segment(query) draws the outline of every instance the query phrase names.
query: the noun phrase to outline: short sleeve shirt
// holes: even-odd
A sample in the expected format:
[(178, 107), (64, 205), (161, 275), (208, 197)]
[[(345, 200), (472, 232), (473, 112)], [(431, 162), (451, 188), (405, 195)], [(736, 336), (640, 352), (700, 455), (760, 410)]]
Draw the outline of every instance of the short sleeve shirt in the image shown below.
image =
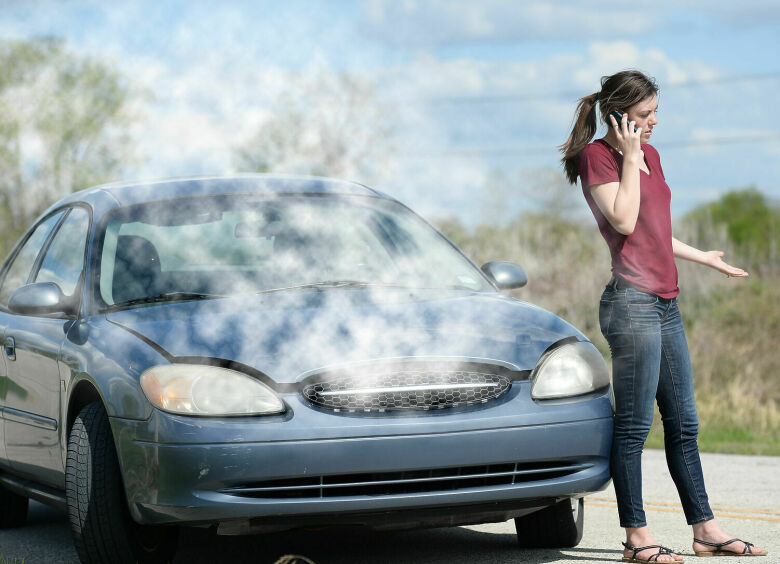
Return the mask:
[(673, 253), (670, 207), (671, 193), (664, 176), (658, 152), (649, 144), (641, 145), (650, 174), (640, 170), (640, 207), (635, 230), (629, 235), (624, 235), (615, 230), (598, 207), (590, 192), (590, 186), (612, 182), (619, 182), (622, 172), (623, 157), (620, 153), (600, 138), (584, 148), (579, 157), (579, 172), (584, 196), (597, 222), (600, 231), (608, 245), (611, 254), (613, 275), (621, 277), (636, 288), (663, 298), (671, 298), (679, 295), (678, 274)]

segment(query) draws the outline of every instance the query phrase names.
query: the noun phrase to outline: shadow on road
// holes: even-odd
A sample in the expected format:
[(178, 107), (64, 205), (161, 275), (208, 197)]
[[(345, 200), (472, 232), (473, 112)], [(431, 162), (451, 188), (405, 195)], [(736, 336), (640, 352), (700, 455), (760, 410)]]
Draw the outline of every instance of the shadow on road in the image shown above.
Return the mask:
[[(401, 531), (374, 531), (357, 528), (294, 531), (237, 537), (217, 536), (213, 529), (183, 529), (175, 564), (198, 564), (228, 562), (232, 564), (272, 564), (283, 555), (294, 554), (305, 556), (317, 564), (353, 563), (390, 564), (405, 563), (496, 564), (524, 562), (545, 563), (562, 562), (613, 562), (621, 558), (618, 550), (605, 551), (586, 548), (537, 550), (522, 550), (517, 548), (515, 535), (511, 533), (494, 533), (464, 528), (454, 528)], [(72, 542), (66, 515), (61, 511), (32, 502), (27, 526), (0, 532), (0, 543), (5, 557), (24, 558), (25, 564), (46, 563), (77, 564), (78, 560)]]
[[(490, 533), (463, 528), (448, 528), (410, 531), (378, 532), (361, 529), (337, 529), (314, 531), (300, 531), (241, 537), (220, 537), (210, 532), (190, 530), (183, 534), (175, 563), (201, 563), (223, 561), (237, 564), (250, 563), (272, 563), (282, 555), (295, 554), (306, 556), (317, 564), (354, 563), (447, 563), (458, 564), (535, 562), (548, 563), (565, 561), (612, 562), (620, 558), (620, 550), (609, 551), (581, 548), (567, 549), (564, 553), (559, 549), (539, 550), (522, 550), (517, 547), (515, 534)], [(605, 553), (611, 554), (609, 558), (603, 558)]]

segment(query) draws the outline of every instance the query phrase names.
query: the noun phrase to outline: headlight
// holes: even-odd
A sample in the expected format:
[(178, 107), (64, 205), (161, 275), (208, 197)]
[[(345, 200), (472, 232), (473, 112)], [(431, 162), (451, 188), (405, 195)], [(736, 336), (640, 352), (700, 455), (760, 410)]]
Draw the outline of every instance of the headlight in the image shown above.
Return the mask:
[(189, 415), (212, 416), (262, 415), (280, 413), (284, 411), (284, 404), (274, 391), (264, 384), (242, 373), (228, 369), (205, 365), (174, 364), (155, 366), (143, 372), (140, 378), (140, 384), (145, 395), (155, 407), (168, 412)]
[(559, 346), (544, 356), (532, 374), (533, 384), (531, 393), (533, 399), (547, 399), (560, 398), (585, 394), (599, 389), (608, 386), (610, 381), (607, 365), (598, 350), (589, 342), (577, 342)]

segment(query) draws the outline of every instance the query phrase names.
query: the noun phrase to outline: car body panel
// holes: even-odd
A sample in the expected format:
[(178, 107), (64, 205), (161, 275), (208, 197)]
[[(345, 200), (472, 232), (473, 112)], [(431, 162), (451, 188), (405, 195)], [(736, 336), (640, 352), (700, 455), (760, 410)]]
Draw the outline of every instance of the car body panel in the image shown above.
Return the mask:
[[(5, 449), (5, 426), (4, 409), (6, 398), (8, 383), (7, 368), (5, 350), (0, 355), (0, 469), (11, 466), (6, 456)], [(4, 340), (4, 328), (0, 327), (0, 339)]]
[(77, 202), (113, 201), (116, 205), (131, 205), (145, 202), (180, 198), (184, 197), (247, 193), (272, 195), (285, 193), (308, 194), (332, 194), (377, 196), (386, 199), (393, 199), (361, 184), (325, 178), (276, 175), (266, 175), (248, 174), (229, 177), (210, 177), (160, 180), (156, 181), (129, 183), (114, 183), (101, 185), (76, 192), (60, 201), (52, 207)]
[(60, 406), (60, 379), (58, 361), (61, 343), (64, 339), (67, 320), (63, 319), (29, 316), (13, 316), (0, 311), (0, 327), (4, 328), (4, 339), (14, 339), (15, 361), (5, 355), (6, 373), (5, 395), (2, 404), (5, 423), (4, 436), (6, 456), (11, 461), (10, 466), (22, 476), (35, 477), (45, 484), (64, 488), (64, 474), (59, 436)]
[(430, 290), (383, 289), (365, 290), (334, 289), (325, 291), (271, 294), (165, 305), (108, 313), (106, 319), (142, 335), (175, 357), (203, 357), (224, 359), (253, 367), (278, 383), (293, 383), (311, 371), (332, 365), (377, 359), (426, 357), (463, 357), (500, 359), (521, 370), (532, 370), (544, 351), (555, 342), (568, 337), (585, 340), (584, 336), (563, 320), (537, 307), (514, 300), (500, 293)]
[[(215, 422), (207, 419), (178, 418), (157, 411), (149, 422), (113, 421), (124, 467), (137, 469), (126, 480), (126, 489), (136, 520), (150, 523), (206, 520), (218, 521), (274, 515), (281, 523), (284, 518), (302, 514), (330, 514), (409, 507), (421, 508), (482, 501), (581, 496), (603, 488), (609, 480), (608, 457), (612, 416), (609, 400), (602, 395), (552, 407), (540, 423), (538, 416), (546, 407), (530, 406), (518, 389), (513, 398), (500, 406), (456, 414), (435, 413), (427, 417), (396, 417), (390, 425), (385, 418), (321, 414), (304, 405), (294, 394), (284, 397), (292, 407), (293, 417)], [(324, 499), (255, 499), (226, 494), (219, 490), (239, 485), (300, 476), (326, 476), (343, 473), (347, 460), (350, 474), (389, 472), (551, 460), (581, 466), (578, 471), (563, 478), (458, 490), (375, 496), (347, 495)], [(561, 412), (574, 420), (561, 423)], [(225, 435), (232, 435), (236, 441), (227, 445)], [(514, 384), (519, 388), (531, 386), (528, 382)], [(171, 438), (193, 441), (168, 443)], [(583, 420), (583, 411), (593, 418)]]

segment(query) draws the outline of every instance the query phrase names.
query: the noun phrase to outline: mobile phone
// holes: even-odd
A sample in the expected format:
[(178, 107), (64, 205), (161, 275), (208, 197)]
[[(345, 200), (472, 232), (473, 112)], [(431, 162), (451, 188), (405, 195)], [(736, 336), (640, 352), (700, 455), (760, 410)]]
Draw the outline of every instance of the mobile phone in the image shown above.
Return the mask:
[[(618, 124), (619, 126), (622, 120), (622, 114), (616, 110), (612, 110), (610, 113), (615, 119)], [(634, 129), (635, 133), (637, 131), (637, 127), (635, 126), (634, 125)], [(607, 124), (610, 125), (611, 128), (611, 124)]]

